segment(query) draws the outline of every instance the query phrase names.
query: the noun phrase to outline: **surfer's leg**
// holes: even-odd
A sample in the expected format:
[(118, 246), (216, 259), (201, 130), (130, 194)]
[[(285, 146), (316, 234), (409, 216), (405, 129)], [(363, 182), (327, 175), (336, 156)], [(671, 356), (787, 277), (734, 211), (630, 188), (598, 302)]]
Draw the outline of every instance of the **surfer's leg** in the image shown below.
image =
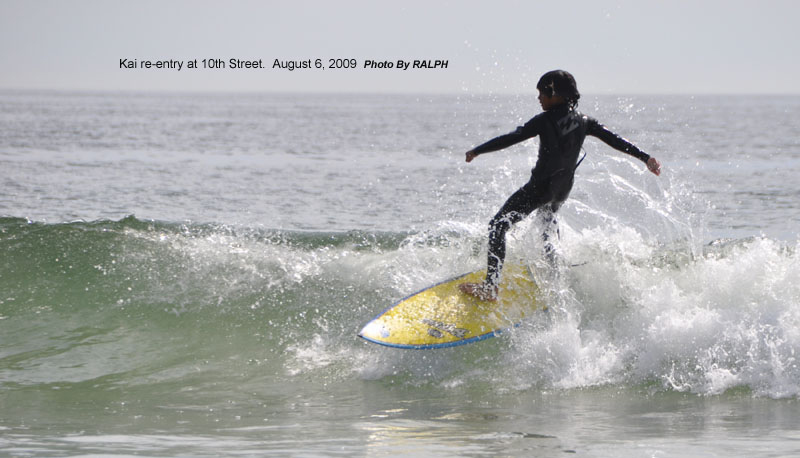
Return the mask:
[(553, 245), (554, 241), (560, 239), (560, 236), (557, 219), (555, 213), (560, 205), (551, 203), (543, 206), (539, 211), (539, 220), (542, 227), (542, 238), (544, 246), (544, 253), (546, 258), (552, 263), (555, 261), (555, 246)]
[(531, 187), (526, 186), (520, 189), (511, 196), (490, 222), (489, 229), (489, 239), (486, 284), (495, 288), (499, 285), (500, 275), (506, 254), (506, 233), (512, 226), (528, 215), (541, 204), (531, 192)]
[(539, 217), (543, 232), (542, 237), (544, 244), (544, 253), (546, 258), (551, 264), (555, 264), (556, 251), (555, 250), (554, 242), (560, 238), (557, 219), (555, 214), (563, 203), (567, 198), (573, 185), (575, 175), (563, 173), (554, 175), (551, 179), (550, 184), (551, 196), (549, 202), (542, 206), (539, 212)]
[(512, 225), (522, 219), (522, 215), (516, 212), (512, 212), (507, 214), (502, 215), (498, 213), (490, 222), (489, 239), (486, 284), (495, 286), (499, 284), (499, 279), (506, 254), (506, 234)]

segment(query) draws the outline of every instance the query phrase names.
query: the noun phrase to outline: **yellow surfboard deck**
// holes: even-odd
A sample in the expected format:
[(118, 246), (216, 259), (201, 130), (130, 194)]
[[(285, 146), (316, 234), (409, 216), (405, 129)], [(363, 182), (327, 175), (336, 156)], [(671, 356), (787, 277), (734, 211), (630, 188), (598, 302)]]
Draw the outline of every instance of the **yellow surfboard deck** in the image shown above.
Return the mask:
[(519, 324), (521, 320), (535, 311), (544, 308), (537, 300), (538, 289), (527, 266), (507, 265), (503, 271), (498, 300), (494, 302), (482, 301), (459, 291), (458, 285), (465, 282), (479, 282), (485, 280), (486, 270), (466, 274), (432, 286), (399, 301), (364, 326), (358, 335), (371, 342), (392, 347), (411, 349), (430, 349), (456, 346), (487, 339)]

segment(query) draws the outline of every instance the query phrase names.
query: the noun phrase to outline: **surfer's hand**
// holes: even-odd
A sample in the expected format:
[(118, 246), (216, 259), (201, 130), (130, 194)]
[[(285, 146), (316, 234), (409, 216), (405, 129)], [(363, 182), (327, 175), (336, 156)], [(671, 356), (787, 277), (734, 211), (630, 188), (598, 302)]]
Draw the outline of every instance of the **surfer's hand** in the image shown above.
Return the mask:
[(477, 158), (477, 154), (476, 154), (471, 150), (466, 153), (466, 162), (468, 163), (472, 161), (476, 156)]
[(647, 162), (647, 168), (654, 174), (658, 176), (660, 175), (661, 171), (661, 165), (659, 161), (655, 158), (654, 157), (650, 157)]

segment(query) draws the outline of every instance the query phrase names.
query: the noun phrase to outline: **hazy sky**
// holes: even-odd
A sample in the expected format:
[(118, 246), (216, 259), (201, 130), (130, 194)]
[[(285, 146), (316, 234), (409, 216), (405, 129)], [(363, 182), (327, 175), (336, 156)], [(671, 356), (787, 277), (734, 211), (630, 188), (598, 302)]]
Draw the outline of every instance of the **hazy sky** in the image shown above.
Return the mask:
[[(0, 0), (0, 88), (131, 90), (387, 92), (534, 92), (537, 78), (548, 69), (565, 68), (575, 75), (582, 92), (591, 94), (678, 93), (800, 93), (800, 0), (688, 0), (414, 1), (319, 0), (315, 1), (101, 0)], [(321, 59), (325, 66), (333, 58), (357, 59), (358, 69), (272, 69), (275, 59), (299, 61)], [(447, 69), (363, 69), (365, 59), (380, 61), (447, 59)], [(187, 61), (223, 59), (228, 67), (230, 59), (262, 60), (265, 69), (187, 69)], [(119, 69), (119, 60), (183, 60), (183, 69)]]

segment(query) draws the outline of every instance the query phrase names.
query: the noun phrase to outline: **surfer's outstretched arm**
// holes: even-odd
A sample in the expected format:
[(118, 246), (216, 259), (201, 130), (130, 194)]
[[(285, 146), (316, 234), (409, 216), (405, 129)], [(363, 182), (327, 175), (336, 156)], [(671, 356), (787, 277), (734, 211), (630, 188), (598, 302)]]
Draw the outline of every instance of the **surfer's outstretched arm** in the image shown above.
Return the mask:
[(525, 125), (517, 127), (515, 131), (496, 137), (470, 150), (466, 154), (466, 162), (470, 162), (476, 157), (481, 154), (497, 151), (511, 146), (533, 137), (539, 134), (536, 125), (531, 118)]
[(657, 159), (644, 152), (626, 139), (607, 129), (605, 126), (590, 118), (590, 122), (588, 127), (587, 134), (598, 138), (613, 148), (630, 155), (640, 160), (646, 164), (649, 171), (658, 176), (661, 172), (661, 164)]

